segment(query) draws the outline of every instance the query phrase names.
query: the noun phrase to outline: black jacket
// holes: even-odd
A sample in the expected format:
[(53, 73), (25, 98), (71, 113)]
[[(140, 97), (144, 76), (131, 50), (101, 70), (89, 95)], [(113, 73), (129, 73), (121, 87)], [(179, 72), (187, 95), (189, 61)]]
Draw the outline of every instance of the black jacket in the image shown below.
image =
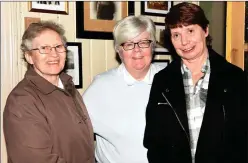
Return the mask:
[[(247, 163), (247, 155), (248, 137), (247, 132), (248, 126), (247, 122), (248, 116), (247, 80), (246, 75), (241, 69), (229, 63), (221, 56), (209, 48), (209, 54), (211, 71), (205, 111), (199, 136), (196, 152), (195, 163)], [(148, 150), (147, 156), (150, 163), (192, 163), (191, 152), (189, 142), (190, 137), (186, 109), (185, 93), (181, 71), (181, 61), (175, 60), (164, 69), (155, 75), (152, 86), (146, 113), (146, 124), (144, 140), (144, 145)]]

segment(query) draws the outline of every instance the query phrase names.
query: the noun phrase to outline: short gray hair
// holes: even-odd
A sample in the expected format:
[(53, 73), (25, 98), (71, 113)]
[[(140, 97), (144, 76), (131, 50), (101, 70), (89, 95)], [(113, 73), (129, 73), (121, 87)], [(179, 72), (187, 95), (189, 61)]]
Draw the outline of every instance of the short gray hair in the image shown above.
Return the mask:
[(52, 21), (41, 21), (39, 22), (30, 24), (28, 28), (25, 31), (22, 37), (21, 48), (23, 55), (24, 60), (26, 61), (24, 56), (27, 51), (31, 50), (32, 46), (32, 42), (34, 38), (35, 38), (44, 31), (49, 30), (56, 31), (54, 32), (58, 33), (64, 45), (65, 45), (67, 41), (65, 35), (64, 37), (65, 31), (62, 25), (56, 23)]
[(116, 51), (118, 51), (118, 47), (123, 43), (137, 36), (143, 32), (146, 31), (149, 33), (150, 33), (150, 38), (153, 42), (154, 47), (156, 44), (156, 30), (154, 22), (149, 18), (145, 16), (139, 15), (141, 16), (130, 16), (126, 17), (118, 22), (117, 23), (114, 28), (113, 32), (114, 40), (114, 47)]

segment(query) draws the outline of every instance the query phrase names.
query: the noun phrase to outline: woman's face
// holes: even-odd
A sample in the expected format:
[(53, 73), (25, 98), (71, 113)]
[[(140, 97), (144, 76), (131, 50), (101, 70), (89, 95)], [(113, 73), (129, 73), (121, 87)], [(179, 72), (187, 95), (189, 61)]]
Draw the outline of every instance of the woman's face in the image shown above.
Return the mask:
[[(152, 44), (153, 43), (149, 42), (150, 38), (150, 33), (149, 33), (146, 31), (145, 31), (141, 33), (141, 34), (134, 38), (124, 43), (122, 47), (121, 45), (119, 48), (119, 55), (126, 68), (131, 75), (134, 73), (141, 72), (141, 73), (144, 72), (148, 71), (151, 63), (152, 57)], [(135, 45), (133, 49), (129, 50), (125, 50), (123, 46), (129, 46), (130, 42), (131, 43), (136, 43), (140, 42), (140, 46), (144, 46), (145, 44), (146, 47), (141, 48), (136, 44)], [(148, 47), (147, 47), (146, 45), (148, 45)]]
[(174, 47), (179, 56), (184, 60), (191, 61), (189, 60), (194, 60), (204, 55), (208, 55), (207, 54), (206, 37), (208, 36), (208, 26), (205, 32), (199, 25), (195, 24), (193, 25), (191, 25), (179, 27), (171, 29), (171, 39)]
[[(63, 43), (58, 33), (54, 31), (50, 30), (46, 30), (42, 32), (37, 36), (37, 37), (33, 39), (32, 44), (32, 49), (36, 49), (38, 50), (33, 50), (29, 51), (32, 53), (27, 53), (26, 52), (25, 57), (29, 64), (33, 65), (34, 70), (40, 75), (46, 79), (48, 80), (51, 77), (58, 76), (63, 69), (65, 64), (66, 55), (66, 51), (64, 47)], [(47, 49), (47, 46), (54, 47), (56, 47), (62, 52), (58, 52), (53, 48), (52, 48), (50, 52), (43, 54), (37, 48), (42, 49)]]

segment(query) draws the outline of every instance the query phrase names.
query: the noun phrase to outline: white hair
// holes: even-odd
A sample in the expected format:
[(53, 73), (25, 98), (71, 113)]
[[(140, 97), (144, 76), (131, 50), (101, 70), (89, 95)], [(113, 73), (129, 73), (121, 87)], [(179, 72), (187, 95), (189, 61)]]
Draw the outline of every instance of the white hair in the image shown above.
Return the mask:
[(118, 22), (117, 23), (114, 28), (113, 32), (114, 40), (114, 47), (117, 52), (118, 52), (118, 47), (123, 43), (129, 40), (134, 38), (143, 32), (146, 31), (149, 33), (150, 33), (150, 38), (153, 42), (154, 47), (156, 44), (156, 37), (155, 39), (156, 30), (154, 22), (149, 18), (145, 16), (139, 15), (141, 16), (130, 16), (126, 17)]

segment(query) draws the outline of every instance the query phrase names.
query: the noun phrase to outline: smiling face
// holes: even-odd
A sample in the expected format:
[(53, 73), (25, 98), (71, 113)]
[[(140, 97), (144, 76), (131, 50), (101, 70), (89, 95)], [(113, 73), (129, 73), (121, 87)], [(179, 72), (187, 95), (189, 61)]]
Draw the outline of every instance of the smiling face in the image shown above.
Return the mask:
[(207, 27), (205, 32), (199, 25), (195, 24), (193, 25), (191, 25), (174, 28), (171, 29), (171, 39), (174, 47), (178, 55), (184, 60), (191, 61), (189, 60), (194, 60), (200, 57), (207, 55), (206, 37), (208, 36), (208, 27)]
[[(119, 47), (119, 55), (127, 70), (131, 75), (139, 73), (142, 74), (146, 74), (146, 73), (149, 69), (151, 63), (152, 57), (152, 43), (150, 43), (150, 46), (146, 48), (140, 48), (136, 43), (135, 45), (134, 49), (130, 50), (124, 50), (122, 46)], [(131, 43), (135, 43), (139, 42), (143, 40), (150, 40), (150, 32), (149, 34), (146, 30), (136, 37), (132, 39), (127, 41), (126, 43), (133, 42)]]
[[(28, 63), (32, 65), (35, 71), (41, 76), (48, 80), (49, 82), (51, 77), (57, 77), (62, 70), (63, 70), (65, 63), (66, 56), (66, 52), (59, 52), (61, 53), (56, 52), (55, 48), (52, 48), (51, 52), (46, 54), (42, 54), (37, 50), (32, 50), (28, 52), (30, 53), (25, 53), (25, 57)], [(42, 32), (37, 36), (37, 37), (33, 39), (32, 44), (32, 49), (33, 49), (39, 48), (43, 46), (47, 46), (54, 47), (63, 44), (63, 43), (59, 35), (59, 34), (54, 31), (50, 30), (46, 30)]]

